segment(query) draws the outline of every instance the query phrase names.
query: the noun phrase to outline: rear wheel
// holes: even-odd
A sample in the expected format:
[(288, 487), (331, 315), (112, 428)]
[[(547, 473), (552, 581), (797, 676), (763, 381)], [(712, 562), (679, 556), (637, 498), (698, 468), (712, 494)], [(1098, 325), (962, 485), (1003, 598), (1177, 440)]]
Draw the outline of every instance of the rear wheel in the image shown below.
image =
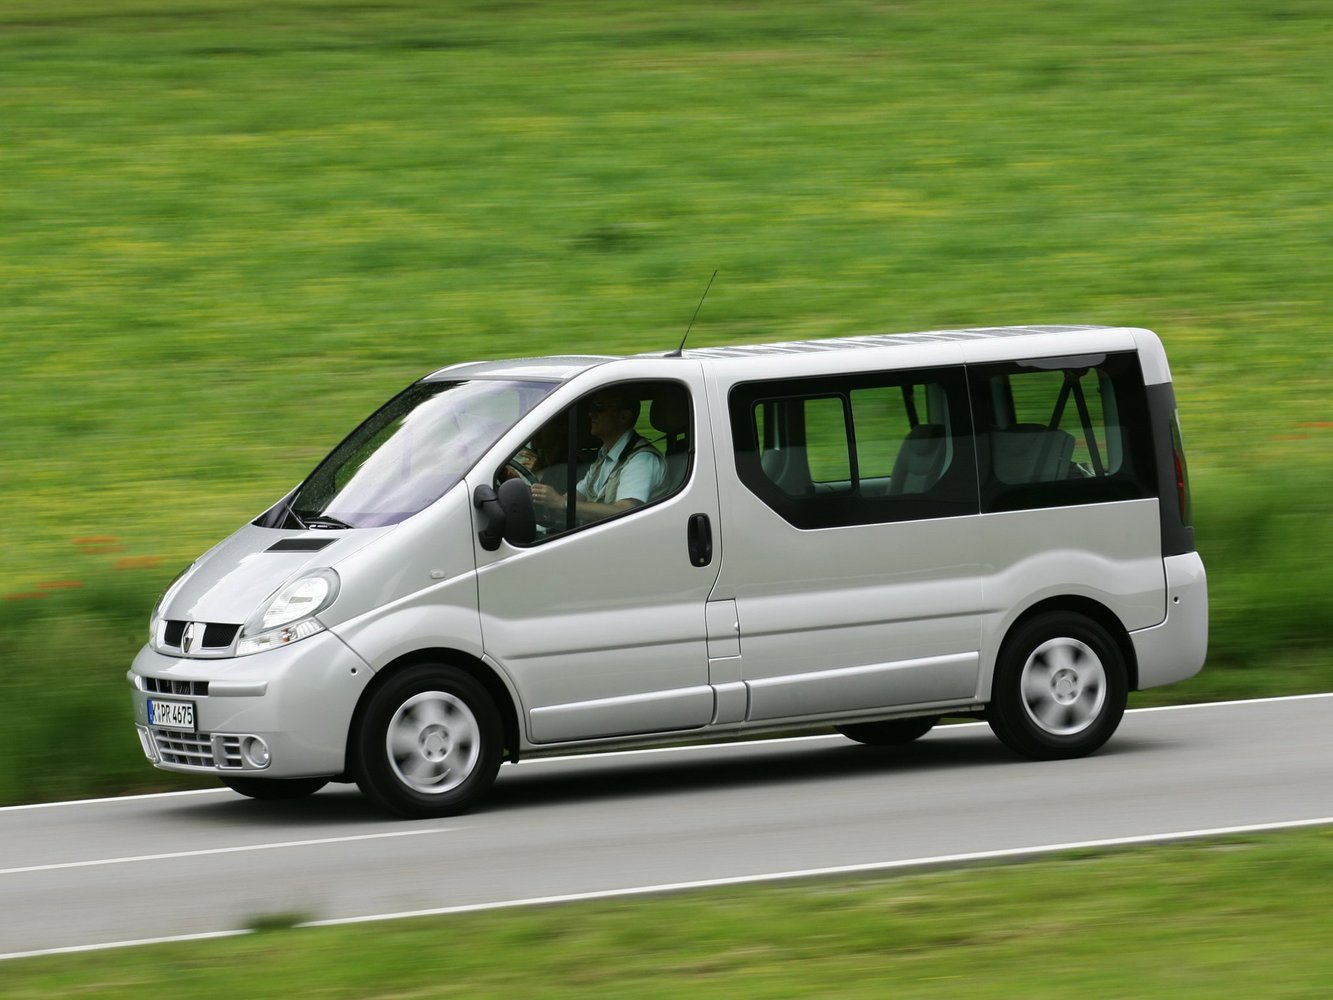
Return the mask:
[(453, 666), (422, 664), (399, 672), (372, 694), (364, 712), (354, 743), (359, 763), (357, 781), (364, 794), (394, 813), (413, 818), (453, 815), (467, 810), (491, 787), (502, 758), (502, 727), (498, 711), (482, 684), (465, 672)]
[(921, 717), (841, 726), (836, 727), (841, 734), (855, 741), (871, 746), (890, 746), (907, 744), (921, 738), (939, 722), (939, 717)]
[(1102, 746), (1119, 726), (1127, 700), (1127, 671), (1122, 651), (1103, 625), (1076, 613), (1054, 612), (1038, 616), (1018, 626), (1004, 642), (998, 659), (991, 700), (985, 717), (996, 735), (1013, 750), (1035, 759), (1060, 759), (1088, 755)]
[(247, 777), (226, 775), (219, 778), (224, 785), (242, 795), (255, 799), (273, 801), (297, 799), (311, 795), (323, 788), (328, 782), (328, 778), (298, 778), (292, 779)]

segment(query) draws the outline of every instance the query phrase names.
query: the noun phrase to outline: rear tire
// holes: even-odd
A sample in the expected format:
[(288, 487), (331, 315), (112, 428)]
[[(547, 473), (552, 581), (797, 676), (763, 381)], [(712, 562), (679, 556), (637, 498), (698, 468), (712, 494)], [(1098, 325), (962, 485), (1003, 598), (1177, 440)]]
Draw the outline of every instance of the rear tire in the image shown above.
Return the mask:
[(839, 733), (859, 743), (874, 746), (896, 746), (910, 743), (925, 735), (939, 722), (939, 717), (920, 717), (841, 726), (836, 727)]
[(490, 789), (502, 759), (503, 730), (498, 709), (481, 683), (461, 669), (448, 665), (422, 664), (398, 672), (371, 694), (353, 742), (358, 762), (357, 781), (364, 794), (387, 810), (410, 819), (456, 815), (472, 807)]
[(233, 776), (220, 776), (221, 783), (239, 794), (258, 800), (271, 801), (291, 800), (309, 796), (323, 788), (328, 782), (328, 778), (298, 778), (292, 779)]
[(1087, 755), (1099, 749), (1114, 733), (1123, 715), (1127, 698), (1127, 670), (1122, 650), (1104, 627), (1083, 615), (1067, 612), (1048, 612), (1021, 624), (1006, 638), (997, 661), (991, 700), (986, 712), (987, 721), (999, 739), (1016, 752), (1035, 759), (1065, 759)]

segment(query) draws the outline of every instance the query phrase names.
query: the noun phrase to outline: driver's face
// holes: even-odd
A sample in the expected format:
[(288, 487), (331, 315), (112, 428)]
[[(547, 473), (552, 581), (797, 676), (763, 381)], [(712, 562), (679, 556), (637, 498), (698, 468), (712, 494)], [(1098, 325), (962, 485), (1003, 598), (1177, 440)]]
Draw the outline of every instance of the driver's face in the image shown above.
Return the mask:
[(589, 405), (590, 429), (594, 436), (606, 440), (611, 436), (617, 437), (625, 430), (628, 410), (624, 409), (620, 400), (613, 396), (596, 396)]

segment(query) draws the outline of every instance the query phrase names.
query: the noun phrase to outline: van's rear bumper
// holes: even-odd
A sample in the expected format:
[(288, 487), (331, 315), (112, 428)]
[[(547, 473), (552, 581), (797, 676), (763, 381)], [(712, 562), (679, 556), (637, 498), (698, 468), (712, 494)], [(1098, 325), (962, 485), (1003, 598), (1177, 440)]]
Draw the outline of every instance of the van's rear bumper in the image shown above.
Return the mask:
[(1208, 608), (1206, 575), (1202, 561), (1197, 551), (1164, 558), (1166, 586), (1166, 619), (1159, 625), (1129, 633), (1137, 659), (1138, 690), (1185, 680), (1199, 672), (1206, 658), (1208, 633)]

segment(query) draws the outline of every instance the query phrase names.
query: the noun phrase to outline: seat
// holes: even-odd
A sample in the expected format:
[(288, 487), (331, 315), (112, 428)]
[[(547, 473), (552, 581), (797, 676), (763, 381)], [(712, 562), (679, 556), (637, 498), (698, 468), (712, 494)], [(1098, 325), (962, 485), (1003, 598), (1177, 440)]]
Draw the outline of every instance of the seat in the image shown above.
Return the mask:
[(649, 411), (649, 420), (653, 428), (662, 435), (661, 444), (665, 455), (666, 469), (665, 481), (658, 495), (665, 495), (675, 491), (684, 481), (688, 471), (690, 450), (689, 443), (690, 418), (687, 394), (682, 390), (671, 389), (662, 391), (652, 399)]
[(1027, 484), (1057, 481), (1068, 478), (1075, 444), (1075, 438), (1066, 431), (1050, 429), (1040, 424), (1017, 424), (1007, 429), (990, 431), (992, 469), (994, 477), (1006, 484)]
[(942, 424), (920, 424), (911, 429), (901, 446), (895, 460), (888, 489), (888, 495), (918, 494), (926, 492), (938, 481), (944, 470), (948, 444), (946, 429)]

